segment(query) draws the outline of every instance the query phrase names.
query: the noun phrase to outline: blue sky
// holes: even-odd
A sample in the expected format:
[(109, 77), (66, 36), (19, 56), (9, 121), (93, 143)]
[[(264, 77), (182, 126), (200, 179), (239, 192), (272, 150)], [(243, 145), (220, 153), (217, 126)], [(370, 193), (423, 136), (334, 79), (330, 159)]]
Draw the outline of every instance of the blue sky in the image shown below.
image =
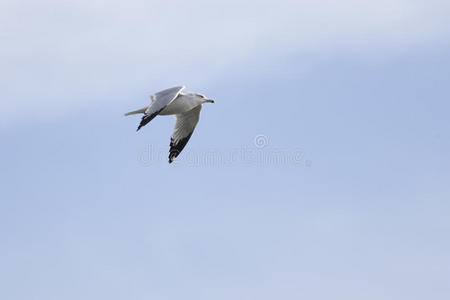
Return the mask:
[[(450, 140), (449, 103), (450, 41), (446, 18), (450, 5), (438, 1), (324, 2), (322, 6), (311, 1), (285, 2), (262, 1), (259, 5), (218, 2), (214, 5), (201, 1), (171, 3), (133, 1), (109, 7), (104, 1), (56, 3), (49, 1), (37, 7), (25, 2), (5, 2), (2, 14), (4, 25), (0, 38), (9, 43), (0, 52), (4, 71), (0, 76), (2, 158), (0, 216), (0, 298), (5, 299), (420, 299), (448, 299), (450, 269), (449, 214)], [(123, 117), (124, 112), (141, 107), (155, 91), (181, 84), (216, 100), (215, 104), (205, 105), (194, 136), (173, 165), (167, 163), (168, 144), (174, 121), (172, 117), (159, 117), (136, 134), (139, 117)], [(263, 139), (263, 148), (255, 144), (255, 138)]]

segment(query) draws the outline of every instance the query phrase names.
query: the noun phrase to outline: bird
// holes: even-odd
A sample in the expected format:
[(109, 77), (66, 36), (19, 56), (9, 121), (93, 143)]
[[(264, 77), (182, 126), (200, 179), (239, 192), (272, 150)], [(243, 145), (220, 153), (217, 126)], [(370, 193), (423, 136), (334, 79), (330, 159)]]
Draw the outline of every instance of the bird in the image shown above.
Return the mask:
[(200, 117), (200, 112), (204, 103), (214, 103), (216, 102), (199, 93), (186, 92), (182, 92), (186, 86), (179, 86), (163, 90), (150, 96), (151, 104), (140, 109), (126, 113), (125, 116), (144, 113), (137, 130), (138, 131), (152, 120), (158, 115), (174, 115), (176, 119), (175, 126), (170, 141), (169, 158), (169, 165), (179, 155), (184, 148), (191, 137)]

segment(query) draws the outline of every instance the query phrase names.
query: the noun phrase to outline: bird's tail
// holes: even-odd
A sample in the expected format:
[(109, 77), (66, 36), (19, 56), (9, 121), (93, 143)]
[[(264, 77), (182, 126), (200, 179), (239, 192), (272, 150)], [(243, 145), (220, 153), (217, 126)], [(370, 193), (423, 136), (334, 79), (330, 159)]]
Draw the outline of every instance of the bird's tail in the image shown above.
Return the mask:
[(144, 113), (146, 111), (147, 107), (146, 107), (133, 111), (126, 113), (125, 116), (127, 116), (135, 114)]

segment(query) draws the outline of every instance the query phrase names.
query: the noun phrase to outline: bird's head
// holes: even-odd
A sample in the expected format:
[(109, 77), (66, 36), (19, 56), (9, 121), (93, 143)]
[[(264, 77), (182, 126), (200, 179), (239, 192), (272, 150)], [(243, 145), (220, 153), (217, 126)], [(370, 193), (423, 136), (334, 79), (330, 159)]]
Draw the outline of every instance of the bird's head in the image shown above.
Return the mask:
[(215, 101), (211, 99), (209, 99), (205, 96), (201, 94), (195, 94), (195, 96), (200, 97), (204, 104), (205, 103), (215, 103)]

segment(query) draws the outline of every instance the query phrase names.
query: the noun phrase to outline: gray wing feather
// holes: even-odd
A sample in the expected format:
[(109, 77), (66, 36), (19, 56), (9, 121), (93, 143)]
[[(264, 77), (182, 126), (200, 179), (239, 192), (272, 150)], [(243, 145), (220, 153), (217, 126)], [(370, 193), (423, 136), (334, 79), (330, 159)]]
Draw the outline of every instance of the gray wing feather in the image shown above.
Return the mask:
[(171, 137), (170, 147), (169, 154), (169, 163), (171, 163), (181, 152), (186, 145), (190, 138), (199, 120), (200, 113), (202, 106), (198, 104), (198, 106), (187, 112), (182, 114), (176, 115), (176, 122), (173, 133)]
[(151, 96), (152, 103), (146, 110), (139, 126), (137, 130), (144, 126), (148, 123), (154, 118), (168, 105), (174, 100), (185, 87), (183, 86), (177, 86), (179, 87), (170, 88), (159, 92)]

